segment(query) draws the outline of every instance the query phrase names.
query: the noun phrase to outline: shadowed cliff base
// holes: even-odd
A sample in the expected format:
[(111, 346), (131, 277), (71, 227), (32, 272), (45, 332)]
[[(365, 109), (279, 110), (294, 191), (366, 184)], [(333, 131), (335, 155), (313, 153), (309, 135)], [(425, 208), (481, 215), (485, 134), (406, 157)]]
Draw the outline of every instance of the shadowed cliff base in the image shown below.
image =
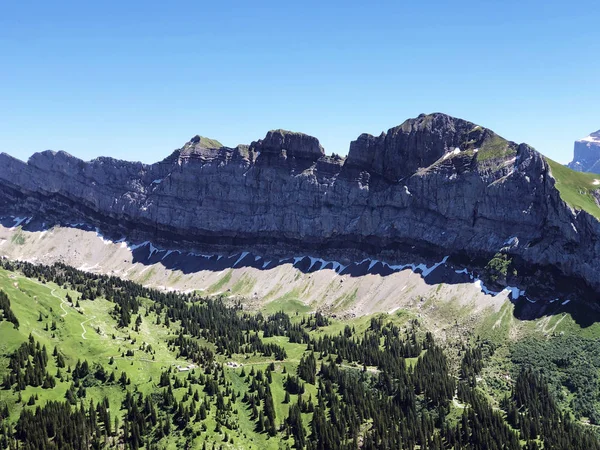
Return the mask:
[[(187, 290), (201, 289), (216, 294), (239, 295), (239, 284), (222, 282), (234, 271), (248, 272), (249, 269), (270, 274), (279, 269), (304, 274), (307, 284), (313, 274), (326, 275), (331, 279), (338, 279), (340, 284), (353, 279), (360, 285), (364, 277), (384, 278), (406, 273), (418, 276), (422, 283), (433, 288), (441, 286), (455, 287), (467, 292), (479, 292), (478, 298), (502, 298), (511, 300), (515, 305), (514, 316), (521, 320), (531, 320), (568, 311), (581, 327), (588, 326), (600, 317), (589, 305), (593, 297), (588, 288), (582, 288), (582, 283), (552, 273), (553, 268), (544, 268), (545, 282), (553, 282), (555, 288), (530, 282), (540, 272), (539, 268), (522, 268), (523, 279), (528, 280), (529, 288), (525, 289), (517, 282), (514, 286), (504, 287), (485, 282), (486, 274), (482, 267), (486, 262), (472, 259), (463, 254), (440, 256), (430, 250), (420, 254), (416, 246), (411, 246), (412, 255), (397, 253), (393, 264), (381, 257), (360, 257), (355, 261), (305, 255), (284, 256), (280, 248), (276, 257), (268, 257), (264, 247), (259, 251), (207, 252), (162, 249), (147, 241), (132, 244), (124, 239), (109, 239), (97, 228), (81, 223), (64, 224), (51, 226), (38, 219), (23, 217), (4, 217), (0, 221), (5, 233), (0, 233), (0, 252), (12, 257), (42, 262), (61, 261), (71, 264), (80, 260), (79, 268), (86, 271), (106, 273), (153, 284), (151, 274), (157, 268), (168, 273), (192, 277), (201, 273), (213, 273), (212, 282), (195, 286), (188, 286)], [(51, 236), (59, 230), (69, 234), (69, 228), (80, 233), (70, 239), (73, 245), (69, 251), (82, 254), (80, 259), (70, 259), (64, 253), (56, 258), (37, 253), (44, 241), (53, 240), (52, 252), (56, 252), (62, 238)], [(112, 255), (115, 262), (114, 268), (107, 261), (97, 262), (95, 246)], [(21, 257), (18, 251), (28, 246), (35, 247), (34, 257)], [(406, 297), (416, 300), (425, 298), (428, 293), (406, 292)], [(395, 291), (407, 289), (408, 283), (400, 282)], [(251, 297), (256, 294), (249, 288), (240, 295)], [(161, 286), (167, 289), (178, 287), (167, 284)], [(131, 269), (138, 266), (145, 267), (136, 272)], [(345, 299), (349, 308), (350, 296)], [(300, 301), (303, 295), (297, 294)]]

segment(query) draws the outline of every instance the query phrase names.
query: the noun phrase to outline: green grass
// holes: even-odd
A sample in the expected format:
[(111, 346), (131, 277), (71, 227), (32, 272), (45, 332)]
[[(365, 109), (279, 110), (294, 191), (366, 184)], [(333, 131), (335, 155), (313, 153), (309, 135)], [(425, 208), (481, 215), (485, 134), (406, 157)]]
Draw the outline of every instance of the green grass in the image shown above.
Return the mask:
[(282, 310), (291, 316), (304, 313), (311, 311), (311, 307), (300, 300), (300, 294), (297, 289), (293, 289), (282, 296), (266, 304), (263, 308), (263, 312), (266, 314), (273, 314)]
[(219, 149), (218, 148), (223, 148), (223, 144), (221, 143), (217, 140), (201, 136), (200, 137), (199, 143), (202, 147), (210, 149), (213, 148)]
[(600, 186), (594, 184), (595, 180), (600, 180), (600, 175), (575, 171), (552, 160), (546, 157), (546, 160), (550, 167), (552, 175), (556, 181), (555, 185), (559, 192), (562, 199), (569, 205), (575, 209), (582, 210), (587, 212), (596, 218), (600, 220), (600, 209), (597, 204), (592, 192), (598, 190)]
[(244, 295), (248, 295), (252, 293), (252, 290), (256, 284), (256, 280), (251, 277), (251, 276), (247, 274), (243, 274), (233, 285), (231, 288), (231, 292), (235, 294)]
[[(123, 370), (131, 380), (128, 390), (149, 394), (159, 390), (158, 381), (162, 372), (175, 366), (189, 364), (167, 346), (168, 341), (179, 333), (179, 324), (172, 322), (169, 328), (157, 324), (155, 313), (146, 314), (147, 308), (152, 304), (151, 300), (140, 298), (142, 323), (137, 333), (132, 327), (120, 329), (111, 313), (116, 305), (104, 299), (79, 301), (81, 307), (77, 308), (66, 301), (67, 294), (76, 300), (80, 294), (52, 283), (43, 283), (0, 269), (0, 288), (6, 292), (11, 301), (11, 307), (20, 322), (20, 328), (16, 330), (10, 322), (0, 321), (0, 380), (7, 371), (8, 356), (32, 335), (41, 345), (45, 345), (49, 356), (47, 371), (54, 376), (58, 370), (52, 353), (55, 345), (64, 356), (67, 367), (74, 367), (78, 360), (86, 360), (92, 365), (98, 362), (118, 379)], [(216, 407), (213, 402), (205, 423), (207, 431), (200, 431), (201, 423), (195, 425), (197, 436), (185, 436), (177, 431), (161, 442), (161, 448), (182, 448), (190, 442), (197, 449), (205, 442), (226, 448), (263, 449), (279, 449), (293, 446), (293, 440), (280, 435), (273, 438), (255, 432), (255, 423), (250, 417), (250, 411), (241, 399), (249, 386), (240, 376), (241, 369), (225, 367), (227, 380), (241, 395), (234, 405), (235, 417), (240, 429), (215, 432)], [(288, 416), (289, 404), (283, 403), (285, 395), (283, 383), (287, 373), (296, 373), (298, 363), (306, 351), (306, 345), (290, 343), (287, 337), (275, 336), (263, 340), (285, 347), (287, 360), (274, 362), (272, 357), (257, 355), (216, 355), (217, 361), (224, 364), (233, 361), (243, 364), (248, 374), (251, 366), (264, 371), (272, 361), (275, 365), (272, 387), (277, 426)], [(9, 408), (11, 422), (15, 422), (24, 408), (34, 409), (52, 400), (63, 401), (71, 380), (58, 381), (54, 389), (27, 386), (18, 402), (18, 393), (12, 390), (0, 390), (0, 404), (6, 403)], [(87, 388), (86, 398), (80, 401), (87, 404), (92, 400), (96, 403), (104, 397), (109, 399), (112, 417), (117, 417), (122, 424), (124, 411), (120, 408), (125, 392), (119, 384), (97, 384)], [(278, 298), (266, 306), (266, 314), (282, 310), (288, 312), (294, 321), (300, 320), (311, 309), (299, 300), (301, 293), (293, 290)], [(347, 321), (332, 319), (330, 325), (309, 333), (313, 334), (338, 334), (348, 324), (361, 334), (368, 327), (371, 317), (367, 316)], [(397, 324), (404, 324), (412, 316), (403, 310), (391, 315), (382, 314)], [(303, 399), (316, 398), (316, 385), (306, 384)], [(219, 289), (230, 281), (231, 273), (226, 273), (213, 289)], [(304, 413), (302, 418), (308, 434), (312, 414)], [(151, 345), (155, 353), (150, 354), (139, 349), (142, 343)], [(362, 366), (347, 363), (342, 366), (348, 370), (362, 370)], [(26, 401), (35, 394), (39, 398), (33, 406), (25, 406)], [(180, 401), (187, 388), (174, 390), (175, 397)], [(225, 432), (234, 440), (234, 444), (223, 442)], [(123, 356), (128, 350), (134, 350), (133, 357)], [(199, 339), (202, 344), (214, 349), (214, 345)], [(187, 372), (175, 373), (176, 377), (186, 377)], [(297, 401), (297, 395), (291, 395), (291, 405)], [(60, 370), (66, 378), (68, 372), (66, 368)], [(56, 330), (51, 329), (52, 321), (56, 322)], [(111, 356), (115, 362), (109, 364)], [(41, 312), (42, 321), (38, 320)]]
[[(124, 370), (141, 392), (149, 392), (155, 389), (154, 380), (159, 378), (161, 371), (178, 360), (165, 344), (166, 335), (175, 332), (154, 325), (156, 318), (151, 314), (143, 319), (139, 332), (117, 329), (116, 320), (109, 314), (115, 305), (103, 299), (92, 301), (80, 301), (80, 311), (66, 303), (61, 307), (61, 299), (65, 298), (67, 292), (74, 298), (79, 297), (77, 293), (63, 289), (52, 283), (45, 284), (0, 270), (0, 287), (10, 296), (12, 309), (19, 319), (20, 327), (16, 331), (9, 322), (0, 322), (0, 378), (6, 371), (7, 356), (32, 334), (41, 345), (45, 345), (50, 356), (56, 345), (64, 356), (67, 366), (74, 366), (78, 359), (105, 364), (106, 369), (119, 375)], [(22, 394), (22, 398), (27, 399), (33, 394), (37, 394), (39, 398), (37, 405), (53, 400), (63, 400), (69, 383), (57, 383), (56, 388), (50, 390), (39, 387), (28, 387)], [(100, 399), (106, 395), (113, 405), (119, 405), (122, 397), (121, 387), (114, 385), (103, 385), (89, 388), (88, 398)], [(10, 391), (1, 391), (0, 396), (9, 406), (12, 418), (16, 418), (23, 406), (16, 403), (17, 395)], [(142, 341), (153, 346), (157, 353), (153, 356), (138, 349)], [(54, 375), (57, 369), (54, 358), (49, 356), (48, 372)], [(135, 350), (134, 357), (120, 357), (127, 349)], [(107, 363), (111, 355), (116, 360), (111, 367)], [(57, 330), (51, 331), (51, 322), (56, 321)], [(129, 335), (136, 340), (135, 345), (125, 338)], [(44, 321), (37, 321), (41, 312)], [(44, 330), (47, 323), (50, 331)]]
[(12, 235), (11, 240), (12, 243), (18, 245), (24, 245), (26, 239), (22, 231), (21, 227), (18, 227), (17, 231)]
[(233, 269), (230, 269), (221, 279), (209, 287), (207, 290), (209, 293), (213, 293), (221, 291), (231, 280), (233, 272)]
[(509, 142), (500, 136), (493, 134), (490, 138), (486, 140), (478, 151), (477, 156), (477, 161), (483, 162), (495, 159), (510, 157), (516, 155), (516, 150), (510, 147)]

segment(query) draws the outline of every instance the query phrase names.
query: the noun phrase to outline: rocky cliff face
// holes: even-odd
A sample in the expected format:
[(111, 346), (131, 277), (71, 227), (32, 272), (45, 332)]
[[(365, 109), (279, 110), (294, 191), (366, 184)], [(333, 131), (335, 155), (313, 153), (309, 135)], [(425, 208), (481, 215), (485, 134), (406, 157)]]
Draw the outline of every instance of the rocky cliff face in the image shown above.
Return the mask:
[(575, 142), (574, 151), (574, 159), (568, 166), (574, 170), (585, 172), (600, 173), (600, 130), (584, 138)]
[(438, 258), (442, 254), (483, 267), (500, 252), (510, 263), (510, 271), (494, 278), (498, 284), (511, 283), (530, 289), (575, 289), (582, 295), (600, 291), (600, 223), (586, 212), (573, 210), (561, 200), (546, 160), (528, 145), (513, 143), (478, 125), (440, 113), (413, 118), (377, 137), (364, 134), (351, 143), (347, 159), (326, 156), (316, 137), (276, 129), (248, 146), (226, 148), (216, 141), (197, 136), (159, 163), (147, 165), (104, 158), (84, 162), (65, 153), (48, 151), (34, 154), (26, 164), (5, 154), (0, 155), (0, 214), (44, 216), (46, 223), (90, 222), (113, 238), (146, 239), (174, 248), (257, 249), (261, 251), (293, 254), (299, 249), (317, 254), (333, 251), (375, 256), (385, 254), (388, 260), (413, 252)]

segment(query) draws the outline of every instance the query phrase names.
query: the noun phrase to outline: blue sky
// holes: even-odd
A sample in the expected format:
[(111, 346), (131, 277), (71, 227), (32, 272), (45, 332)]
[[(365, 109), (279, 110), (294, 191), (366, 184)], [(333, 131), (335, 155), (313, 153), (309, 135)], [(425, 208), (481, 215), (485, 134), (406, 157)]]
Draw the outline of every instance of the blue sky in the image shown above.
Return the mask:
[(448, 2), (433, 1), (357, 2), (122, 2), (39, 2), (6, 0), (0, 3), (0, 150), (24, 159), (38, 150), (61, 149), (87, 160), (102, 155), (147, 162), (160, 160), (196, 134), (210, 136), (229, 146), (262, 138), (269, 129), (285, 128), (318, 136), (327, 152), (347, 153), (349, 142), (364, 132), (376, 134), (421, 113), (440, 111), (487, 126), (510, 140), (528, 143), (562, 163), (571, 159), (573, 141), (600, 128), (600, 7), (595, 1), (561, 2), (556, 1)]

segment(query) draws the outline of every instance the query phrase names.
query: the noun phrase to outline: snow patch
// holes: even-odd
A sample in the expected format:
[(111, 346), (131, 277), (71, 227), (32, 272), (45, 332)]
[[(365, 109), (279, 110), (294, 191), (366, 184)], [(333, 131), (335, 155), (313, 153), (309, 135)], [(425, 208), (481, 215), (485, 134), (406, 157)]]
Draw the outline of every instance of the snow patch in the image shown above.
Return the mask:
[(520, 290), (516, 287), (508, 286), (503, 290), (506, 291), (510, 291), (512, 300), (516, 300), (521, 296), (525, 294), (525, 291), (521, 290)]
[(320, 269), (321, 268), (324, 266), (325, 262), (324, 260), (320, 258), (310, 257), (311, 263), (308, 270), (310, 271), (314, 265), (318, 262), (321, 263)]
[(244, 251), (246, 252), (242, 252), (240, 256), (237, 260), (232, 266), (232, 268), (233, 268), (246, 257), (249, 253), (250, 252)]
[(160, 251), (151, 243), (149, 243), (149, 247), (150, 247), (149, 251), (150, 251), (148, 258), (152, 257), (153, 253)]
[(162, 179), (156, 179), (152, 181), (152, 184), (159, 184), (164, 180)]
[(133, 245), (129, 245), (125, 242), (121, 245), (125, 244), (125, 247), (129, 249), (128, 250), (132, 251), (150, 244), (150, 242), (148, 241), (141, 242), (143, 243)]
[(461, 152), (460, 148), (456, 147), (452, 152), (449, 152), (445, 153), (442, 159), (445, 160), (450, 157), (456, 155), (457, 155)]
[(591, 184), (596, 185), (600, 185), (600, 180), (598, 179), (594, 179), (593, 183)]
[(20, 226), (23, 222), (27, 220), (27, 217), (22, 218), (20, 217), (16, 217), (12, 220), (16, 223), (9, 229), (12, 230)]
[(580, 139), (580, 141), (587, 142), (596, 143), (600, 143), (600, 138), (590, 135), (584, 138)]
[(568, 299), (564, 301), (560, 304), (562, 305), (563, 305), (563, 306), (568, 304), (570, 301), (570, 299)]
[(104, 245), (107, 245), (113, 243), (112, 241), (105, 239), (103, 235), (101, 233), (99, 228), (97, 227), (95, 228), (96, 236), (101, 239)]

